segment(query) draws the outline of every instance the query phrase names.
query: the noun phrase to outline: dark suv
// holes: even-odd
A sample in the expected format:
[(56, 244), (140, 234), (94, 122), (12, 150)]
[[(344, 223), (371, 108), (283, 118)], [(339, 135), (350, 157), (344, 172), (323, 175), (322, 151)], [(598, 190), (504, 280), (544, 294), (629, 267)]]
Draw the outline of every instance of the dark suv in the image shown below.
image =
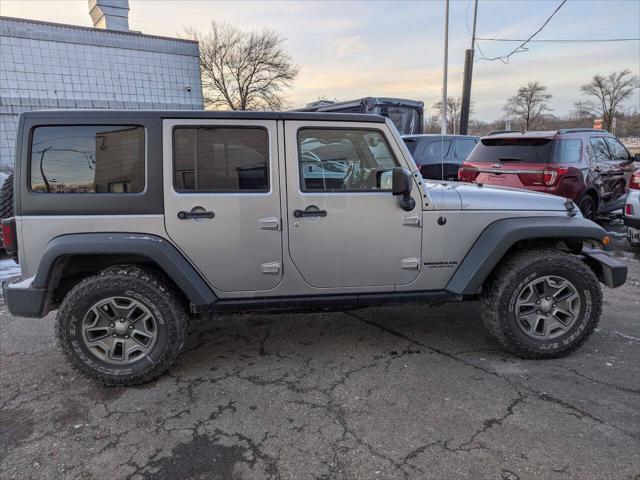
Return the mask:
[(556, 131), (528, 132), (523, 133), (515, 132), (500, 133), (483, 137), (460, 169), (458, 179), (463, 181), (505, 186), (549, 193), (569, 198), (576, 202), (586, 218), (593, 219), (597, 213), (605, 213), (622, 207), (628, 179), (633, 171), (633, 158), (621, 142), (613, 135), (604, 130), (586, 129), (565, 129)]
[(404, 141), (419, 168), (423, 178), (443, 180), (456, 180), (458, 176), (458, 171), (462, 163), (477, 144), (479, 137), (474, 136), (456, 135), (423, 134), (402, 136)]

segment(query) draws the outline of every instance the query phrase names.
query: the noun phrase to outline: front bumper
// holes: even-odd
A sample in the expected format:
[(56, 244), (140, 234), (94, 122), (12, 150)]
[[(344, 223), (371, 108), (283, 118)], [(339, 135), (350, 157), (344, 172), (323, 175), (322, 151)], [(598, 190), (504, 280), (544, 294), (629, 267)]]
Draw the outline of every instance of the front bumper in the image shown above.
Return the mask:
[(584, 247), (581, 253), (585, 261), (594, 272), (599, 280), (607, 286), (611, 288), (615, 288), (623, 285), (626, 281), (628, 269), (625, 264), (609, 256), (607, 252), (591, 248)]
[(13, 315), (21, 317), (42, 318), (48, 313), (49, 297), (49, 290), (42, 288), (33, 288), (30, 281), (26, 280), (21, 281), (19, 277), (14, 277), (2, 283), (2, 287), (5, 301), (9, 311)]

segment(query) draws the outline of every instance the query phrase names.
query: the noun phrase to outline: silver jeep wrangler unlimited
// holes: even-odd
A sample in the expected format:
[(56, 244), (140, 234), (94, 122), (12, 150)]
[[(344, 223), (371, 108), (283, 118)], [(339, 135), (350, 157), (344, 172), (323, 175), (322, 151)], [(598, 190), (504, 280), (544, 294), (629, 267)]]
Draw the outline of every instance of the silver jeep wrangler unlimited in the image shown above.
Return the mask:
[(571, 202), (556, 196), (478, 185), (424, 181), (394, 126), (388, 119), (373, 115), (288, 112), (45, 111), (26, 113), (20, 117), (14, 185), (15, 217), (2, 222), (6, 246), (18, 258), (23, 274), (2, 286), (10, 312), (21, 317), (42, 317), (57, 308), (56, 333), (64, 354), (81, 373), (106, 385), (137, 384), (156, 378), (173, 363), (183, 345), (190, 316), (228, 312), (348, 309), (388, 303), (481, 300), (483, 322), (505, 349), (524, 358), (550, 358), (567, 354), (586, 340), (598, 322), (603, 305), (599, 281), (615, 288), (626, 281), (626, 267), (584, 243), (607, 243), (606, 231), (584, 218)]

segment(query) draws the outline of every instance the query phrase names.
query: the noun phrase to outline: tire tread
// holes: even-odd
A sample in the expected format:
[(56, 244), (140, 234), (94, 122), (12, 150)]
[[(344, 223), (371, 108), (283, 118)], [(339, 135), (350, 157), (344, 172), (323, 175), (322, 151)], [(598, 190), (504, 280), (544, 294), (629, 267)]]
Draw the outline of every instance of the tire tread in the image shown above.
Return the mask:
[[(485, 327), (494, 338), (508, 351), (522, 358), (531, 359), (557, 358), (569, 354), (585, 342), (597, 325), (602, 311), (602, 293), (597, 279), (592, 271), (583, 261), (571, 254), (562, 252), (554, 248), (540, 248), (515, 251), (507, 256), (502, 262), (485, 285), (480, 300), (482, 316)], [(523, 275), (523, 270), (533, 269), (537, 266), (556, 266), (558, 265), (574, 270), (578, 274), (587, 282), (592, 298), (592, 307), (588, 325), (576, 340), (563, 348), (551, 351), (539, 351), (533, 350), (521, 341), (513, 332), (506, 321), (508, 298), (504, 298), (505, 291), (512, 285), (518, 281), (518, 277)]]
[[(178, 296), (156, 275), (137, 266), (123, 265), (108, 268), (79, 282), (66, 296), (61, 305), (56, 316), (55, 329), (59, 345), (67, 361), (83, 376), (107, 386), (128, 386), (146, 383), (156, 378), (166, 371), (175, 361), (185, 341), (188, 321), (188, 315)], [(63, 323), (72, 315), (73, 307), (88, 293), (102, 286), (119, 286), (128, 287), (138, 282), (144, 282), (155, 291), (154, 295), (163, 299), (168, 305), (167, 317), (172, 320), (168, 322), (169, 334), (168, 346), (153, 367), (135, 375), (114, 377), (95, 370), (86, 364), (73, 352), (67, 329)]]

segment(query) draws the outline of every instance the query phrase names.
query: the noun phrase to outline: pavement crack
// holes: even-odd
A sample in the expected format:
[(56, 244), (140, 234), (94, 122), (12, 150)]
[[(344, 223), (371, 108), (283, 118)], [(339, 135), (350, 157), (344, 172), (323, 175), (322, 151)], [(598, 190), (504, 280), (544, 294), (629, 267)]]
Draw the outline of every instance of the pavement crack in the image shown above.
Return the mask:
[(500, 379), (504, 381), (510, 385), (519, 396), (523, 390), (537, 397), (541, 400), (553, 403), (569, 411), (569, 413), (580, 418), (585, 418), (609, 427), (637, 440), (640, 436), (634, 432), (628, 431), (622, 428), (607, 422), (575, 406), (564, 400), (552, 396), (544, 392), (537, 390), (518, 382), (512, 380), (506, 376), (484, 367), (472, 363), (451, 353), (429, 346), (422, 342), (402, 333), (373, 321), (368, 320), (350, 312), (344, 312), (344, 314), (368, 325), (376, 328), (388, 334), (420, 346), (426, 350), (436, 354), (442, 355), (464, 365)]
[(458, 447), (458, 450), (465, 450), (465, 447), (471, 446), (478, 436), (488, 431), (496, 426), (501, 426), (506, 419), (514, 414), (515, 407), (526, 400), (526, 396), (521, 394), (517, 398), (513, 399), (507, 407), (505, 414), (499, 417), (485, 420), (482, 427), (472, 434), (469, 440)]
[(636, 389), (624, 387), (611, 383), (602, 381), (591, 377), (587, 375), (583, 374), (576, 369), (572, 367), (560, 364), (556, 364), (555, 367), (561, 368), (570, 372), (575, 375), (590, 381), (594, 383), (628, 393), (636, 394), (640, 394), (640, 389)]

